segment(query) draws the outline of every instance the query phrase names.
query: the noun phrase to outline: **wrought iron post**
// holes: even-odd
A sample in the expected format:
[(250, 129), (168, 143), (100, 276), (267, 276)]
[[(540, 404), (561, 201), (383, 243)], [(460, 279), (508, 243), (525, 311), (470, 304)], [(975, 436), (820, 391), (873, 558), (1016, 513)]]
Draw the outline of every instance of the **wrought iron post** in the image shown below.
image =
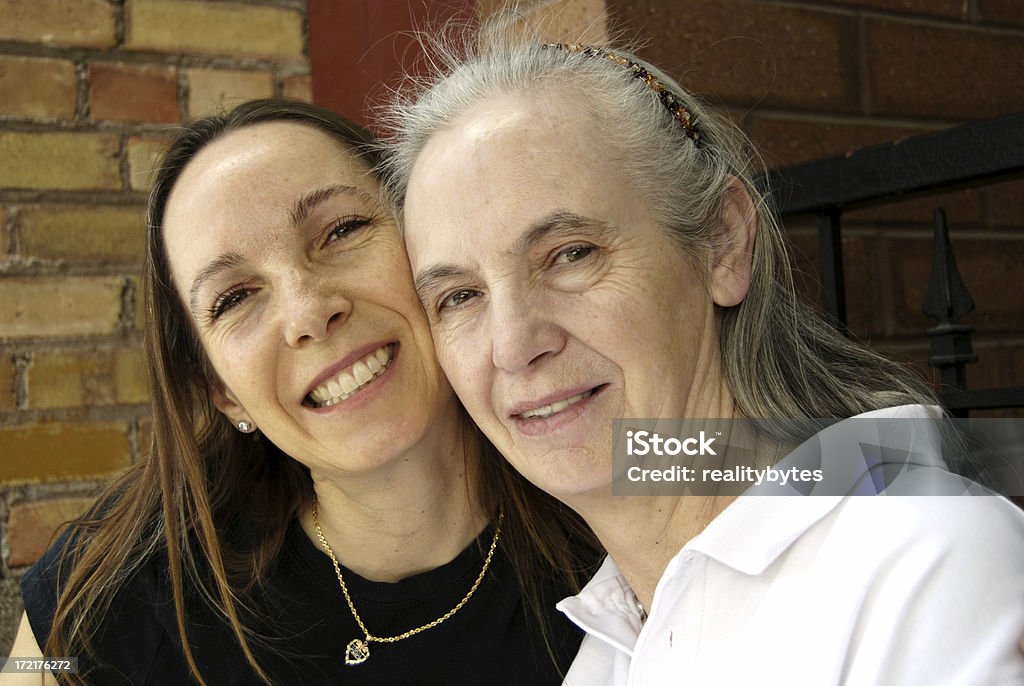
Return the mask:
[(819, 250), (821, 269), (821, 280), (824, 312), (832, 324), (844, 335), (848, 334), (842, 249), (840, 210), (832, 209), (818, 216), (818, 228)]
[(960, 275), (953, 254), (944, 210), (940, 208), (934, 211), (934, 248), (932, 273), (922, 309), (927, 316), (938, 321), (938, 325), (926, 331), (931, 340), (930, 365), (939, 369), (942, 386), (960, 390), (966, 390), (965, 364), (977, 361), (977, 356), (973, 354), (971, 335), (975, 327), (958, 323), (961, 318), (974, 309), (975, 304)]

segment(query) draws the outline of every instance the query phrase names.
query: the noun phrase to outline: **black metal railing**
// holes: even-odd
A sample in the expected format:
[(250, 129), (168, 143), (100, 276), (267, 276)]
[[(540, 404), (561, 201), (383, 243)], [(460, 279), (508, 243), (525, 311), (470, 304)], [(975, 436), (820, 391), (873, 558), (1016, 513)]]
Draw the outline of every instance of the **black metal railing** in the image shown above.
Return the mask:
[[(847, 325), (842, 253), (842, 214), (849, 210), (886, 204), (894, 201), (1024, 177), (1024, 112), (862, 149), (850, 154), (786, 167), (769, 173), (769, 182), (777, 194), (776, 203), (783, 218), (808, 214), (817, 216), (821, 271), (822, 303), (826, 315), (845, 333)], [(940, 371), (942, 401), (953, 414), (964, 417), (972, 410), (1024, 407), (1024, 387), (966, 390), (966, 364), (977, 359), (972, 350), (973, 327), (960, 323), (960, 319), (974, 308), (974, 302), (960, 278), (953, 255), (944, 211), (936, 210), (934, 218), (934, 254), (932, 275), (923, 307), (925, 314), (939, 322), (926, 332), (932, 341), (929, 363)]]

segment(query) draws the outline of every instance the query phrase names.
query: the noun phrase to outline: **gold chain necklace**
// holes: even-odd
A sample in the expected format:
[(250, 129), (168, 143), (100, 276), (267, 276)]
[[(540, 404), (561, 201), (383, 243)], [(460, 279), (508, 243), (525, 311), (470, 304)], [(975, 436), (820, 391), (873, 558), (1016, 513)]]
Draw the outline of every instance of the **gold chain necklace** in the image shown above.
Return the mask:
[(312, 507), (313, 521), (319, 541), (332, 562), (342, 591), (349, 608), (360, 629), (365, 634), (365, 639), (354, 639), (347, 644), (344, 661), (348, 665), (355, 665), (366, 661), (370, 655), (369, 646), (371, 642), (392, 643), (402, 640), (437, 626), (457, 613), (472, 597), (481, 583), (490, 565), (499, 539), (504, 513), (500, 512), (492, 541), (481, 571), (465, 596), (451, 609), (443, 615), (430, 622), (395, 636), (387, 637), (378, 637), (371, 634), (358, 613), (351, 598), (345, 582), (336, 556), (326, 539), (319, 522), (317, 497), (314, 492)]

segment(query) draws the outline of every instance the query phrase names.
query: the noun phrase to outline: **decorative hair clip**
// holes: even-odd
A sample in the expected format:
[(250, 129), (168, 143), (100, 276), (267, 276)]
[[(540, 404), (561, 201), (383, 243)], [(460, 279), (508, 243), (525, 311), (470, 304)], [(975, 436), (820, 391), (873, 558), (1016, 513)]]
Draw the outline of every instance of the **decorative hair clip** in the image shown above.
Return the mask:
[(694, 124), (692, 115), (677, 96), (661, 81), (647, 70), (643, 65), (612, 52), (599, 47), (579, 44), (550, 43), (542, 46), (544, 49), (549, 47), (572, 53), (580, 53), (588, 57), (604, 58), (630, 70), (635, 78), (642, 80), (648, 87), (656, 93), (665, 108), (681, 125), (686, 136), (692, 140), (695, 145), (699, 145), (701, 134)]

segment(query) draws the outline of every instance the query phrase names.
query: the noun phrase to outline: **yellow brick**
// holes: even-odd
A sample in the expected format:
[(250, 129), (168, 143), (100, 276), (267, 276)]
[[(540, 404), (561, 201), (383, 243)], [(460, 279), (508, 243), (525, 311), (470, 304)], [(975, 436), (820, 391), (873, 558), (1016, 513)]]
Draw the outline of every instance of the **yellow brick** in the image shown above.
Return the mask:
[(134, 319), (132, 328), (138, 331), (145, 331), (145, 319), (146, 313), (145, 300), (145, 296), (143, 288), (143, 283), (141, 278), (131, 279), (134, 290), (134, 299), (135, 309), (133, 314)]
[(28, 372), (28, 407), (32, 409), (44, 409), (115, 405), (114, 353), (110, 350), (65, 350), (61, 351), (39, 351), (34, 353)]
[(10, 553), (8, 563), (12, 567), (30, 565), (38, 559), (63, 528), (64, 524), (84, 514), (94, 504), (94, 498), (86, 497), (71, 497), (21, 503), (11, 506), (8, 521), (8, 545)]
[(115, 358), (115, 382), (117, 402), (121, 404), (143, 404), (149, 401), (149, 392), (144, 353), (140, 347), (118, 349)]
[(96, 47), (112, 46), (116, 44), (115, 21), (112, 4), (106, 0), (0, 0), (0, 40), (9, 40), (38, 43)]
[(7, 208), (0, 204), (0, 265), (8, 259), (10, 246), (9, 241), (9, 235), (7, 223)]
[(142, 457), (148, 456), (151, 452), (152, 438), (152, 418), (148, 416), (139, 421), (137, 436), (137, 445), (139, 456)]
[(144, 137), (131, 137), (127, 143), (127, 154), (130, 186), (132, 191), (147, 191), (151, 188), (157, 170), (167, 145), (165, 139)]
[(292, 98), (308, 102), (312, 102), (312, 84), (310, 75), (296, 76), (286, 78), (283, 82), (282, 93), (284, 97)]
[(40, 133), (0, 131), (0, 188), (76, 190), (116, 190), (121, 188), (119, 165), (119, 144), (116, 136), (108, 134), (54, 132)]
[[(547, 0), (541, 3), (532, 3), (528, 11), (532, 25), (541, 28), (543, 40), (557, 42), (577, 42), (600, 45), (608, 44), (608, 17), (607, 0)], [(479, 16), (486, 17), (508, 4), (508, 0), (478, 0), (477, 7)]]
[(126, 29), (125, 44), (128, 49), (265, 57), (302, 61), (305, 42), (302, 27), (302, 16), (298, 11), (226, 2), (202, 2), (191, 0), (128, 0), (126, 7)]
[(0, 411), (11, 411), (15, 409), (16, 393), (16, 369), (14, 363), (14, 357), (10, 354), (4, 354), (0, 359)]
[(274, 89), (273, 77), (267, 72), (216, 70), (210, 69), (196, 69), (189, 71), (188, 76), (190, 88), (188, 112), (190, 118), (196, 118), (228, 110), (244, 101), (272, 96)]
[(104, 406), (119, 404), (141, 404), (147, 402), (148, 395), (142, 351), (137, 348), (117, 348), (119, 349), (37, 351), (33, 355), (28, 374), (28, 406), (32, 409), (47, 409)]
[(105, 335), (112, 333), (117, 327), (121, 309), (122, 279), (117, 277), (25, 277), (0, 279), (0, 341), (34, 337)]
[(31, 118), (71, 119), (75, 115), (77, 95), (77, 80), (73, 63), (69, 61), (56, 59), (3, 56), (0, 60), (0, 116)]
[(76, 424), (47, 423), (25, 426), (0, 428), (0, 484), (35, 483), (103, 477), (121, 470), (130, 464), (130, 446), (125, 423)]
[(143, 207), (97, 206), (34, 206), (23, 208), (20, 213), (21, 254), (26, 257), (35, 257), (45, 259), (60, 259), (72, 262), (118, 262), (141, 263), (145, 250), (145, 211)]

